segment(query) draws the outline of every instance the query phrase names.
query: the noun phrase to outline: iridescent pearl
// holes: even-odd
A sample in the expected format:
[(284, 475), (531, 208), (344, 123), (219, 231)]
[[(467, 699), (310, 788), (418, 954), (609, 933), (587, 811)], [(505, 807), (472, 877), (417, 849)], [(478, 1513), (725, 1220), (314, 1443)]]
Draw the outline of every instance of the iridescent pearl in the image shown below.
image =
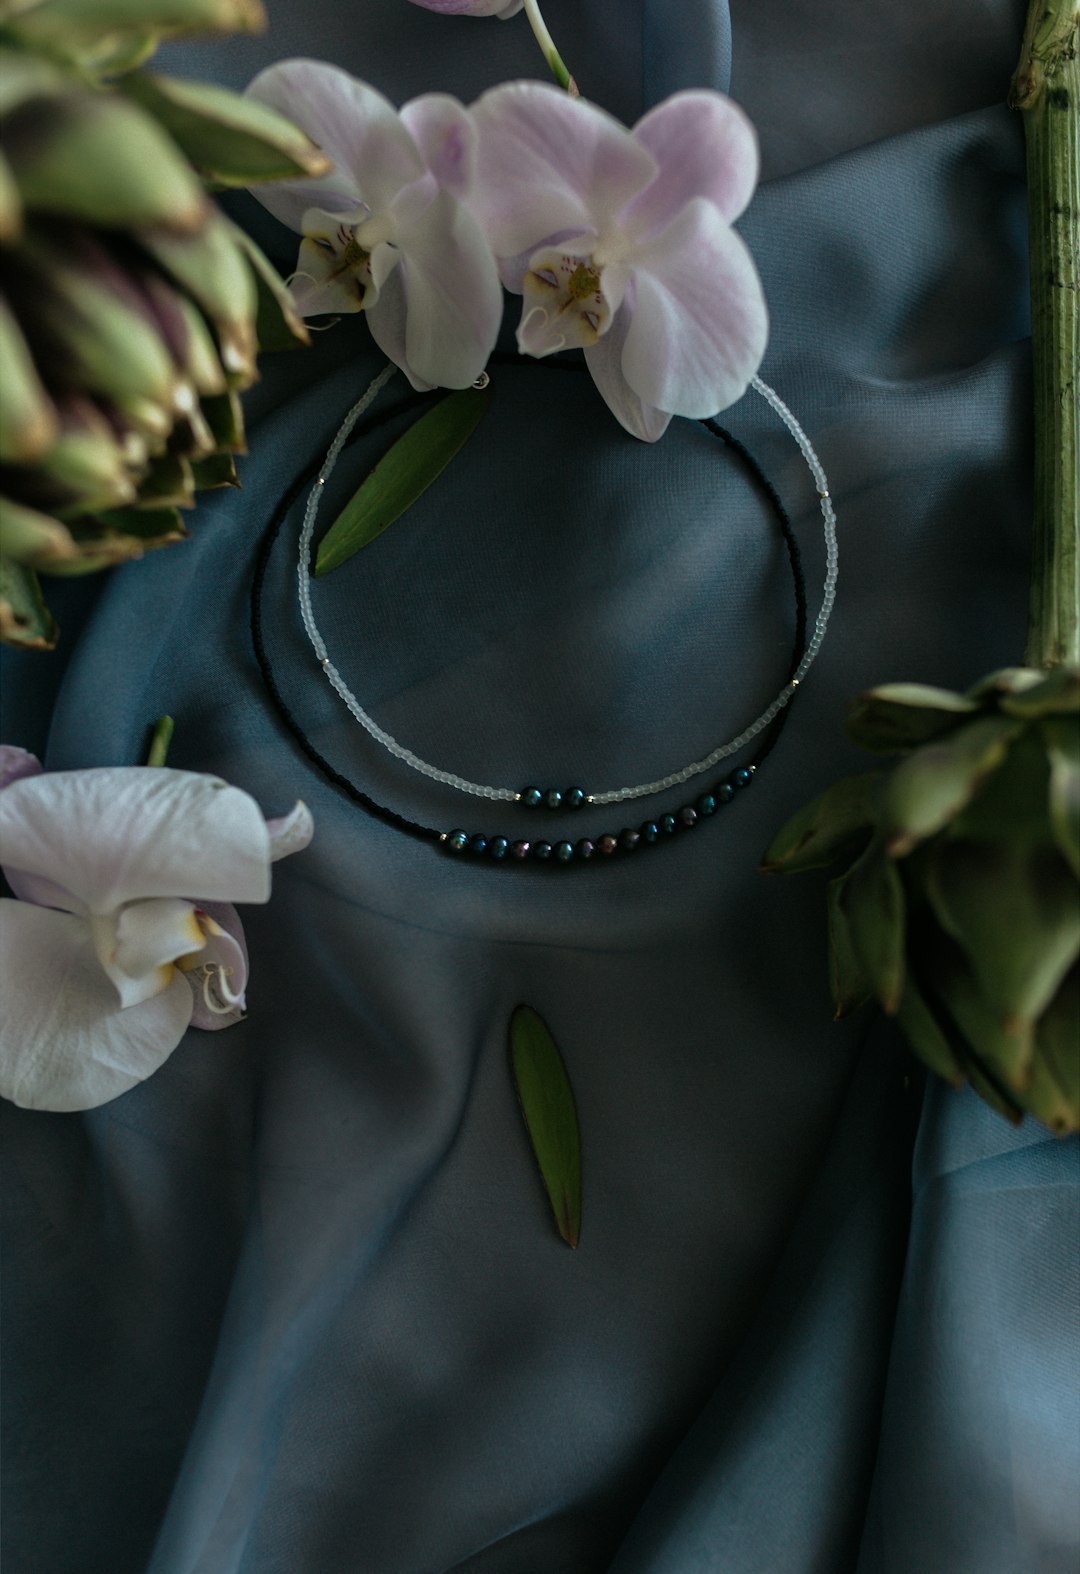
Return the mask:
[(736, 788), (741, 788), (749, 785), (753, 778), (753, 772), (746, 768), (741, 768), (735, 772), (732, 778), (733, 783)]
[(698, 822), (698, 815), (695, 809), (688, 805), (681, 808), (678, 812), (678, 819), (682, 826), (686, 828), (693, 828)]
[(547, 807), (552, 810), (557, 810), (562, 807), (563, 799), (562, 793), (559, 789), (551, 788), (546, 791), (544, 796), (544, 800)]
[(702, 795), (696, 802), (695, 806), (698, 814), (705, 817), (710, 816), (715, 813), (717, 806), (716, 798), (711, 794), (706, 794)]
[(582, 860), (587, 860), (593, 857), (596, 851), (595, 844), (590, 840), (586, 838), (581, 840), (577, 843), (576, 850), (577, 857)]
[(612, 835), (604, 835), (597, 839), (596, 847), (599, 852), (606, 856), (610, 856), (616, 851), (618, 844), (616, 837)]
[(509, 849), (510, 844), (507, 838), (503, 837), (495, 837), (489, 841), (488, 848), (489, 856), (497, 860), (502, 860), (506, 855)]
[(573, 785), (565, 790), (562, 797), (563, 807), (568, 809), (575, 810), (579, 808), (584, 804), (586, 795), (583, 789)]
[(673, 834), (677, 828), (677, 822), (674, 815), (666, 814), (659, 821), (659, 828), (662, 834), (669, 835)]
[(654, 821), (644, 822), (640, 828), (640, 834), (643, 841), (650, 844), (654, 843), (658, 840), (660, 833), (659, 825)]
[(734, 796), (734, 789), (729, 782), (724, 782), (717, 785), (714, 791), (716, 799), (718, 804), (725, 804), (731, 801)]
[(636, 830), (629, 828), (624, 828), (619, 834), (619, 842), (621, 847), (627, 851), (632, 851), (637, 849), (640, 843), (641, 839), (640, 833)]
[(537, 786), (525, 786), (520, 793), (520, 802), (524, 808), (534, 808), (539, 807), (543, 800), (543, 793)]
[(538, 860), (545, 861), (551, 858), (553, 851), (552, 843), (542, 840), (537, 842), (533, 846), (533, 856)]
[(468, 833), (461, 829), (450, 832), (445, 844), (448, 851), (458, 853), (464, 851), (469, 841)]
[(555, 848), (555, 855), (558, 860), (565, 863), (573, 859), (574, 855), (574, 847), (572, 843), (568, 841), (560, 841)]
[(476, 856), (482, 856), (488, 851), (488, 842), (486, 837), (481, 834), (474, 834), (469, 841), (469, 851)]
[(519, 860), (523, 860), (529, 855), (531, 848), (531, 843), (526, 840), (519, 840), (512, 843), (510, 850), (511, 856)]

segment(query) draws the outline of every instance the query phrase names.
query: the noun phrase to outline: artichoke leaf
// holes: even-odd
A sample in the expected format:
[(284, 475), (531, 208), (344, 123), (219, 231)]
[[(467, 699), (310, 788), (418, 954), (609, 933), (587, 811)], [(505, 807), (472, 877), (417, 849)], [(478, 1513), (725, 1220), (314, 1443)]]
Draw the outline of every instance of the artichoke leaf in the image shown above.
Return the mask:
[(292, 296), (278, 272), (247, 233), (238, 226), (229, 223), (233, 237), (249, 262), (257, 293), (256, 320), (256, 336), (260, 350), (280, 350), (310, 344), (310, 335), (304, 320), (296, 308)]
[(77, 557), (77, 549), (69, 531), (60, 521), (4, 496), (0, 496), (0, 556), (33, 569), (47, 567), (53, 562)]
[(1029, 1103), (1032, 1112), (1059, 1135), (1080, 1129), (1080, 970), (1074, 969), (1063, 982), (1054, 999), (1040, 1018), (1036, 1028), (1036, 1051)]
[(23, 202), (29, 208), (106, 228), (157, 224), (179, 232), (197, 231), (206, 221), (209, 203), (196, 175), (163, 130), (139, 108), (117, 95), (82, 91), (55, 98), (30, 101), (4, 121), (4, 148)]
[(854, 855), (861, 851), (872, 832), (876, 818), (876, 805), (881, 777), (879, 773), (871, 772), (838, 780), (789, 819), (764, 853), (760, 866), (762, 871), (772, 873), (792, 873), (825, 867), (841, 857)]
[(964, 950), (983, 998), (1008, 1029), (1038, 1018), (1049, 1004), (1061, 982), (1080, 954), (1080, 910), (1074, 880), (1056, 848), (1003, 844), (971, 844), (945, 839), (928, 850), (926, 892), (939, 922)]
[(844, 880), (842, 875), (829, 883), (827, 898), (830, 978), (834, 1008), (834, 1020), (840, 1020), (872, 998), (873, 988), (860, 962), (852, 936), (849, 921), (840, 901)]
[(0, 461), (6, 464), (30, 464), (40, 459), (57, 437), (59, 429), (58, 415), (37, 371), (30, 349), (5, 299), (0, 295), (0, 364), (3, 368), (3, 386), (0, 401)]
[(231, 453), (214, 453), (203, 458), (192, 461), (191, 468), (195, 485), (198, 490), (209, 490), (241, 486), (234, 458)]
[(329, 160), (306, 134), (273, 108), (214, 84), (177, 79), (143, 71), (126, 79), (122, 90), (163, 126), (189, 160), (207, 177), (223, 185), (245, 187), (259, 181), (323, 175), (331, 168)]
[(942, 828), (969, 803), (984, 781), (1004, 760), (1009, 743), (1020, 730), (1020, 722), (990, 714), (969, 722), (948, 736), (927, 743), (905, 756), (888, 776), (882, 791), (881, 827), (890, 857), (901, 858)]
[(1080, 712), (1080, 669), (1063, 664), (1040, 676), (1041, 680), (1020, 690), (1003, 696), (999, 702), (1000, 709), (1007, 714), (1028, 719), (1052, 714)]
[(20, 5), (15, 15), (4, 17), (4, 22), (21, 40), (62, 52), (78, 60), (84, 50), (91, 50), (103, 35), (131, 33), (141, 36), (150, 30), (163, 37), (177, 37), (192, 33), (260, 32), (267, 22), (261, 0), (39, 0), (33, 5)]
[(198, 234), (181, 235), (162, 227), (138, 228), (137, 240), (161, 268), (201, 307), (217, 333), (221, 360), (231, 386), (249, 386), (255, 377), (255, 318), (257, 306), (256, 285), (246, 259), (233, 237), (231, 224), (215, 211)]
[(1044, 845), (1053, 839), (1048, 812), (1050, 761), (1039, 731), (1028, 727), (1012, 743), (1002, 764), (985, 780), (971, 800), (949, 824), (949, 834), (959, 840), (974, 842), (1010, 841)]
[(866, 692), (853, 701), (845, 724), (848, 737), (874, 753), (894, 753), (918, 746), (955, 728), (959, 717), (976, 713), (981, 708), (973, 699), (944, 689), (909, 682), (881, 686)]
[(1040, 728), (1046, 741), (1049, 758), (1049, 814), (1052, 831), (1058, 847), (1075, 875), (1080, 876), (1080, 729), (1071, 717), (1044, 718)]
[(988, 1003), (962, 950), (938, 929), (931, 919), (928, 934), (920, 950), (918, 970), (926, 985), (927, 991), (979, 1061), (1011, 1094), (1022, 1095), (1030, 1083), (1035, 1041), (1033, 1023), (1025, 1018), (1008, 1023)]
[(0, 151), (0, 242), (8, 242), (18, 234), (21, 228), (23, 211), (22, 202), (13, 173), (7, 160)]
[(908, 975), (897, 1012), (897, 1021), (915, 1055), (935, 1073), (954, 1086), (959, 1087), (964, 1082), (964, 1071), (956, 1055), (951, 1037), (945, 1026), (940, 1022), (914, 979)]
[(874, 840), (838, 884), (835, 899), (840, 913), (847, 922), (854, 954), (876, 998), (887, 1012), (896, 1013), (903, 995), (906, 971), (905, 946), (906, 918), (906, 900), (902, 882), (895, 864), (887, 858), (879, 840)]
[(57, 626), (43, 599), (37, 577), (31, 568), (0, 556), (0, 640), (23, 649), (49, 650), (54, 648), (58, 637)]

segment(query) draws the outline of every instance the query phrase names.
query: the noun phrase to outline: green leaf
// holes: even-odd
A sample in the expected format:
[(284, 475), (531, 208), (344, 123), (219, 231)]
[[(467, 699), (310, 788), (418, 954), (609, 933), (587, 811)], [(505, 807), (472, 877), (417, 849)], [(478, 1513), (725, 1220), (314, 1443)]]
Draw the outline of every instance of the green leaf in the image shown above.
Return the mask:
[(944, 827), (969, 802), (987, 777), (1003, 762), (1009, 743), (1019, 730), (1019, 722), (993, 715), (974, 720), (947, 737), (925, 744), (901, 760), (886, 781), (882, 795), (882, 831), (890, 857), (905, 857), (915, 846)]
[(1055, 847), (1036, 847), (942, 841), (930, 850), (926, 888), (939, 923), (963, 947), (983, 997), (1008, 1028), (1035, 1019), (1045, 1010), (1080, 952), (1080, 911), (1074, 879)]
[(434, 482), (472, 434), (490, 402), (490, 384), (482, 389), (472, 388), (449, 394), (417, 420), (380, 460), (324, 536), (318, 548), (315, 575), (325, 574), (340, 565), (394, 522)]
[(763, 872), (774, 873), (802, 872), (827, 866), (842, 856), (854, 854), (862, 850), (874, 826), (879, 773), (864, 773), (856, 776), (840, 779), (796, 813), (781, 829), (763, 856), (760, 867)]
[(1049, 812), (1052, 831), (1057, 845), (1076, 875), (1080, 877), (1080, 729), (1073, 718), (1055, 717), (1043, 719), (1042, 729), (1047, 744), (1050, 766), (1049, 795)]
[(581, 1203), (581, 1167), (579, 1130), (574, 1096), (561, 1055), (546, 1024), (532, 1008), (521, 1003), (511, 1015), (509, 1029), (509, 1047), (514, 1078), (525, 1122), (560, 1234), (570, 1247), (577, 1247), (580, 1235)]
[(304, 132), (273, 108), (214, 84), (182, 80), (142, 71), (124, 80), (123, 91), (161, 124), (195, 166), (208, 177), (224, 185), (243, 187), (258, 181), (324, 175), (331, 167), (327, 158)]
[(969, 698), (947, 690), (923, 685), (899, 683), (880, 687), (862, 694), (852, 704), (846, 722), (846, 731), (852, 740), (873, 752), (892, 753), (916, 747), (955, 728), (958, 718), (978, 711), (981, 707)]
[(902, 882), (895, 865), (886, 857), (880, 842), (875, 840), (838, 884), (835, 898), (839, 913), (847, 920), (853, 953), (876, 997), (887, 1012), (894, 1013), (901, 1002), (906, 971), (905, 952), (906, 903)]
[(24, 649), (49, 650), (54, 648), (58, 637), (57, 627), (43, 600), (36, 574), (31, 570), (8, 559), (0, 558), (0, 640)]

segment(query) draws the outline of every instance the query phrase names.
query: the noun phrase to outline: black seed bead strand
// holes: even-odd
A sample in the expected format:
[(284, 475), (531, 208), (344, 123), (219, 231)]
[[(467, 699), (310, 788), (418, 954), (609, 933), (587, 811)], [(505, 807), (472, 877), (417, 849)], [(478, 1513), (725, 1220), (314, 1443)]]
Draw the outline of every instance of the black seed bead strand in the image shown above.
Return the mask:
[[(491, 837), (458, 829), (441, 836), (442, 845), (447, 852), (455, 854), (467, 851), (477, 858), (487, 857), (498, 861), (539, 862), (563, 866), (588, 861), (599, 855), (601, 861), (657, 845), (683, 831), (691, 830), (713, 816), (754, 780), (755, 766), (739, 768), (690, 803), (638, 826), (577, 841), (519, 840), (511, 842), (505, 837)], [(552, 793), (536, 789), (523, 789), (522, 802), (527, 791), (539, 794), (538, 802), (546, 802), (550, 808)]]

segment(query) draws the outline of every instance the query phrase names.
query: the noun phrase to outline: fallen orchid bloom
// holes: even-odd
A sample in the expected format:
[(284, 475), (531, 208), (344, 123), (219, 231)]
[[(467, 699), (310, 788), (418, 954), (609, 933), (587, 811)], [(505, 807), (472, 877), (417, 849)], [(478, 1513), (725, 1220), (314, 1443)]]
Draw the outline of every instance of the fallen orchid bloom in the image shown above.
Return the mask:
[(289, 60), (269, 67), (250, 84), (247, 95), (288, 115), (316, 141), (335, 166), (329, 175), (256, 187), (252, 193), (280, 220), (304, 236), (290, 290), (302, 316), (364, 311), (375, 342), (417, 388), (468, 386), (479, 376), (494, 345), (503, 312), (497, 267), (483, 232), (465, 202), (475, 166), (476, 132), (467, 110), (449, 95), (426, 95), (405, 105), (399, 114), (381, 94), (334, 66), (310, 60)]
[(480, 140), (477, 178), (470, 198), (499, 260), (504, 285), (525, 297), (517, 345), (535, 357), (581, 346), (596, 385), (617, 418), (631, 433), (650, 442), (661, 435), (673, 414), (699, 418), (713, 414), (740, 399), (761, 362), (767, 338), (767, 311), (758, 275), (745, 244), (730, 226), (748, 203), (758, 175), (757, 140), (750, 122), (729, 99), (708, 90), (681, 92), (658, 105), (630, 131), (599, 108), (544, 84), (522, 81), (501, 85), (484, 94), (472, 108)]
[(0, 800), (0, 862), (15, 899), (0, 899), (0, 981), (6, 1005), (0, 1033), (0, 1094), (25, 1107), (55, 1111), (87, 1110), (117, 1097), (161, 1067), (190, 1025), (211, 1029), (232, 1025), (243, 1016), (248, 967), (243, 931), (232, 901), (264, 903), (270, 896), (270, 863), (308, 844), (313, 828), (310, 812), (299, 802), (287, 817), (267, 822), (252, 797), (210, 776), (163, 768), (127, 767), (48, 773), (22, 750), (3, 749)]

